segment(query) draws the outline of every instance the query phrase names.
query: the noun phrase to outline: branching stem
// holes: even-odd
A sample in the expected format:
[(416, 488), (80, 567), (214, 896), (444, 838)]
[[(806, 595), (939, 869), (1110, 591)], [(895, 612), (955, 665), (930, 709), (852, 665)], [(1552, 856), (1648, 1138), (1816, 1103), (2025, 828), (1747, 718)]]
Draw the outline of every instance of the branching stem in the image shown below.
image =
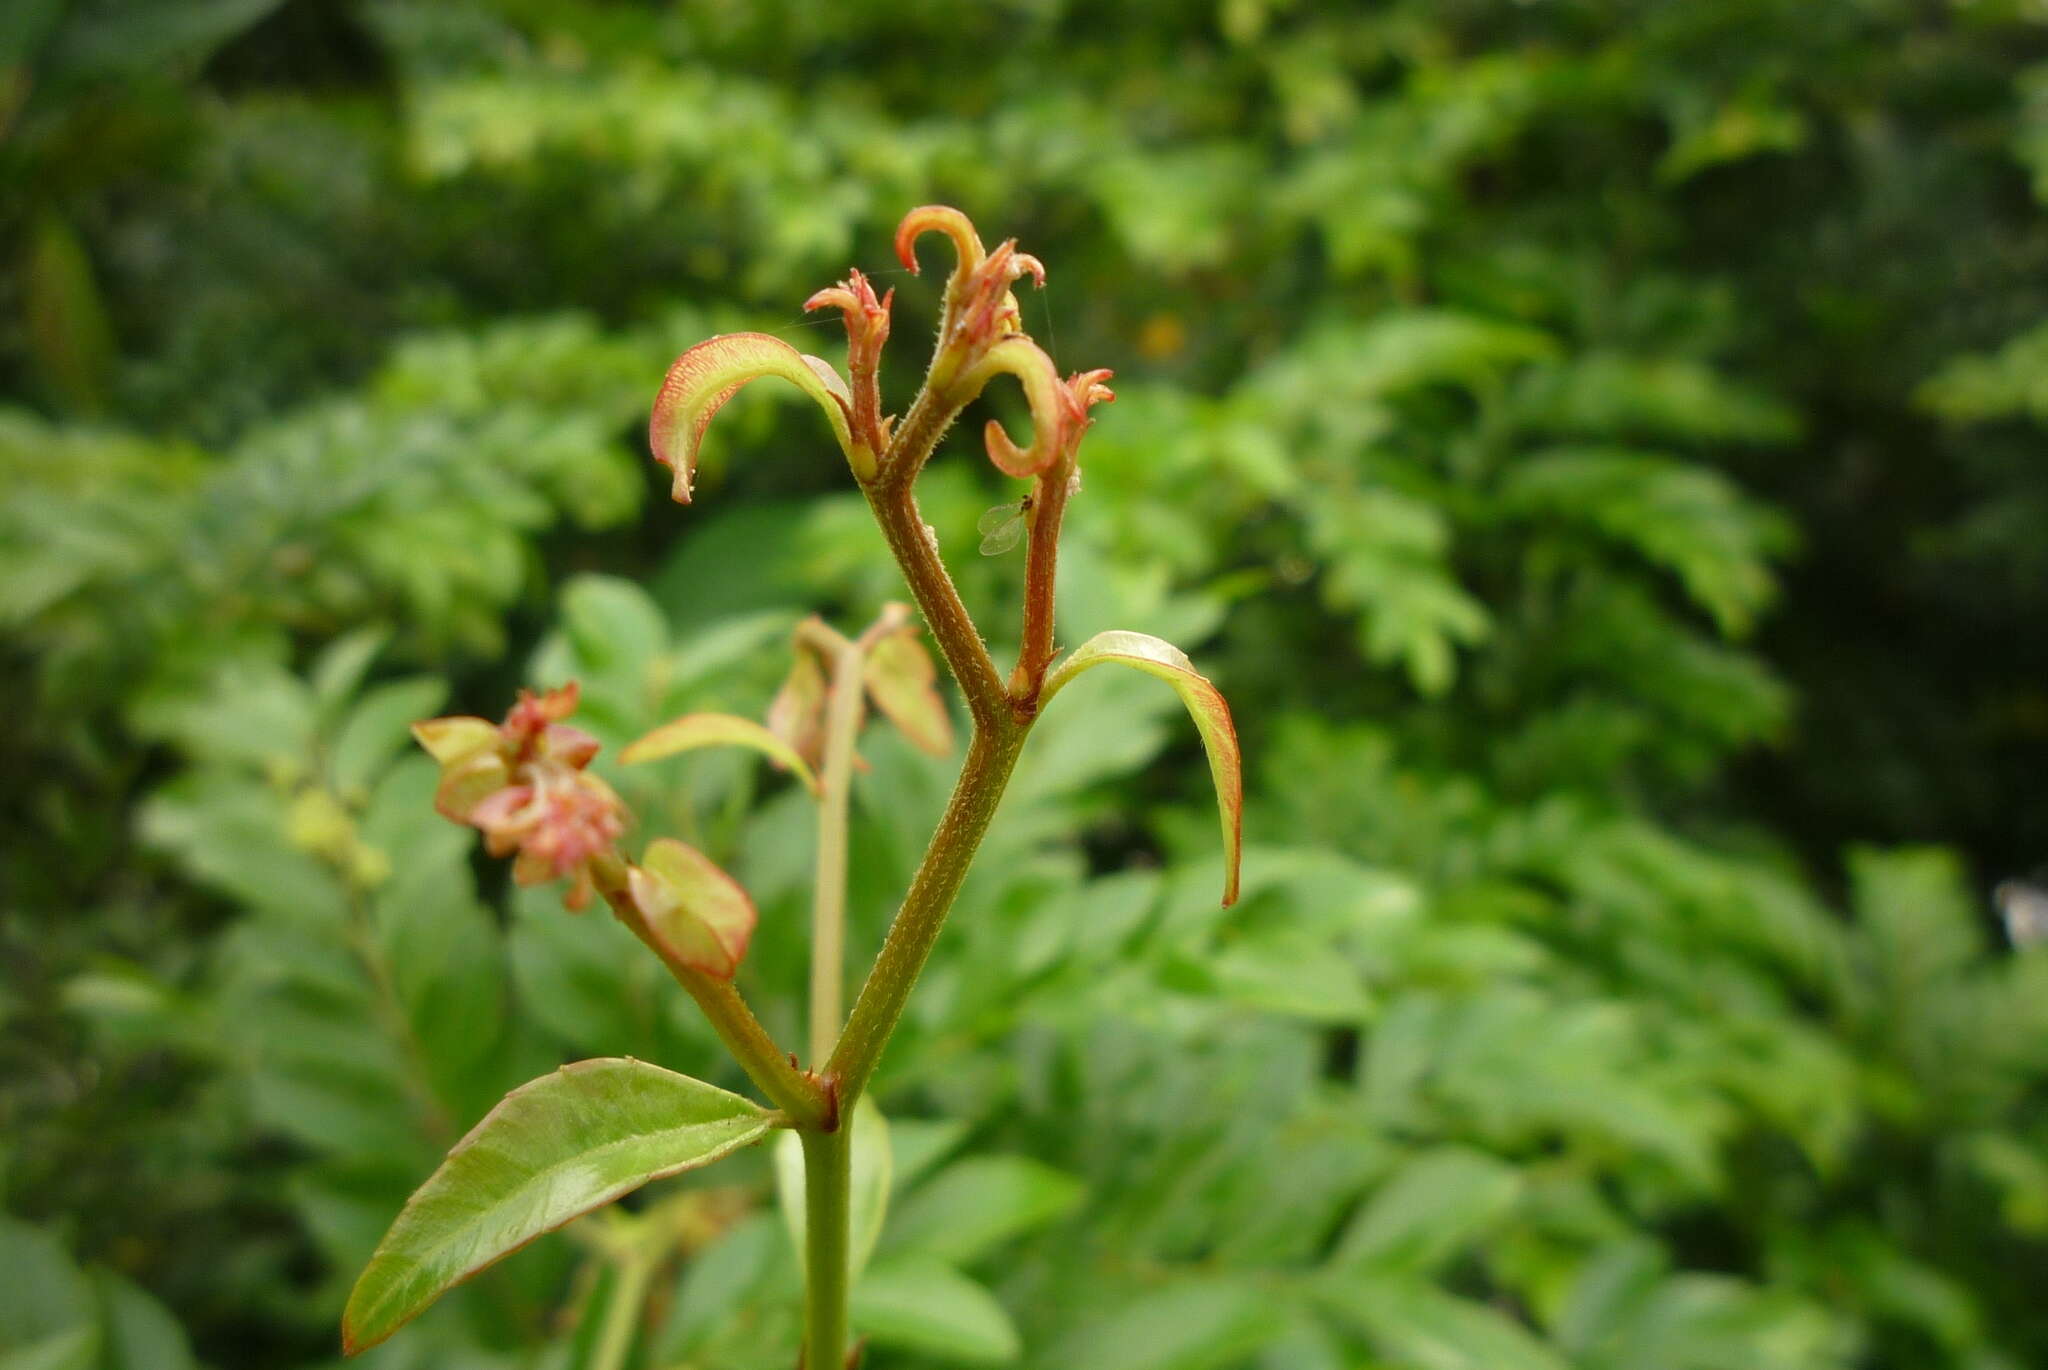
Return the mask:
[(814, 1077), (801, 1072), (771, 1038), (731, 981), (711, 976), (682, 962), (653, 932), (628, 893), (625, 861), (612, 851), (590, 863), (594, 883), (621, 922), (665, 963), (673, 976), (698, 1004), (723, 1042), (758, 1088), (801, 1128), (831, 1127), (838, 1114), (828, 1090)]

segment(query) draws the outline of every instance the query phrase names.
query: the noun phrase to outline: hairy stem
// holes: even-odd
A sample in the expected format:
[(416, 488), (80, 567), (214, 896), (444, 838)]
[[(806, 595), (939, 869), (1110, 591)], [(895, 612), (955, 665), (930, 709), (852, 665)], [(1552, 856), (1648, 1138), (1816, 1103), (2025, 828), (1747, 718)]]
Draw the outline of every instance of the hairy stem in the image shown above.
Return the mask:
[(805, 1366), (840, 1370), (846, 1350), (850, 1252), (850, 1193), (852, 1129), (849, 1123), (831, 1132), (800, 1132), (805, 1174), (806, 1242), (805, 1261)]
[(836, 1087), (842, 1116), (848, 1116), (872, 1074), (939, 933), (1014, 769), (1028, 728), (1003, 713), (992, 726), (976, 728), (951, 797), (825, 1071)]
[(863, 487), (875, 517), (941, 653), (962, 690), (972, 719), (984, 726), (1008, 710), (1001, 677), (981, 635), (960, 598), (916, 503), (912, 482), (959, 408), (935, 399), (928, 390), (920, 394), (897, 433), (880, 481)]
[(855, 742), (863, 720), (865, 654), (860, 644), (842, 643), (837, 649), (827, 710), (817, 830), (812, 919), (812, 955), (810, 985), (810, 1060), (814, 1067), (827, 1058), (838, 1036), (843, 1018), (844, 980), (844, 921), (848, 850), (848, 811)]
[(1016, 708), (1027, 717), (1034, 713), (1044, 678), (1055, 654), (1054, 615), (1058, 538), (1068, 497), (1071, 461), (1056, 463), (1050, 471), (1036, 479), (1029, 517), (1029, 539), (1019, 655), (1009, 686), (1009, 695)]
[(816, 1128), (834, 1125), (837, 1113), (834, 1101), (816, 1079), (801, 1072), (771, 1038), (730, 981), (710, 976), (681, 962), (653, 932), (628, 894), (625, 861), (613, 852), (590, 863), (595, 884), (622, 923), (665, 963), (672, 975), (699, 1005), (723, 1042), (758, 1088), (800, 1127)]

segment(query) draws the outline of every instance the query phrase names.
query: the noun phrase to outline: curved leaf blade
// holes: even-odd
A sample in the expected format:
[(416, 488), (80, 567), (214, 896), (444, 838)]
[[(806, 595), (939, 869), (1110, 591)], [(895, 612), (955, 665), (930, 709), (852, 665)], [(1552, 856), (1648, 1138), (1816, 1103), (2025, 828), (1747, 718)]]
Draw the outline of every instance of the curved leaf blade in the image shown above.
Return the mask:
[(702, 435), (717, 412), (744, 384), (766, 376), (780, 377), (799, 387), (824, 409), (843, 451), (854, 461), (854, 446), (849, 425), (851, 398), (845, 383), (826, 361), (801, 353), (782, 340), (763, 333), (745, 332), (715, 336), (688, 349), (671, 365), (655, 401), (648, 436), (654, 457), (675, 472), (672, 496), (677, 503), (689, 504)]
[(1242, 843), (1243, 782), (1241, 750), (1226, 700), (1211, 682), (1197, 672), (1184, 652), (1161, 639), (1133, 631), (1113, 630), (1096, 635), (1064, 659), (1048, 675), (1040, 697), (1042, 706), (1081, 672), (1107, 662), (1129, 666), (1166, 681), (1176, 691), (1193, 720), (1204, 744), (1218, 801), (1225, 852), (1225, 889), (1221, 903), (1227, 907), (1236, 901), (1239, 891)]
[(631, 1058), (603, 1058), (575, 1063), (512, 1091), (451, 1150), (442, 1165), (406, 1203), (350, 1295), (343, 1321), (344, 1350), (351, 1354), (382, 1341), (458, 1283), (538, 1237), (650, 1181), (709, 1163), (764, 1136), (775, 1115), (738, 1095)]
[(791, 743), (763, 725), (741, 716), (719, 713), (696, 713), (685, 715), (656, 728), (628, 745), (620, 754), (621, 763), (632, 765), (659, 760), (696, 748), (725, 745), (749, 747), (794, 773), (814, 795), (819, 791), (819, 781), (805, 759)]

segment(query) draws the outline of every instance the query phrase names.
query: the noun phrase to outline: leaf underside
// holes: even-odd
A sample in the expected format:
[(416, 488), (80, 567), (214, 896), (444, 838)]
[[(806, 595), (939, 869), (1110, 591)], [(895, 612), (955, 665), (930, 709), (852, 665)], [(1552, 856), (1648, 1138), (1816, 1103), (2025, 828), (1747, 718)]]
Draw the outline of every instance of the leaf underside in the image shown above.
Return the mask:
[(656, 398), (649, 427), (649, 443), (655, 458), (674, 472), (673, 497), (678, 503), (689, 503), (702, 436), (717, 411), (747, 382), (772, 375), (793, 383), (817, 401), (826, 414), (843, 451), (851, 458), (850, 396), (843, 380), (822, 360), (799, 352), (783, 340), (756, 331), (715, 336), (687, 350), (673, 363)]
[(1227, 703), (1213, 684), (1197, 672), (1184, 652), (1159, 638), (1137, 632), (1113, 630), (1096, 635), (1064, 659), (1047, 677), (1041, 696), (1041, 707), (1083, 670), (1108, 662), (1129, 666), (1166, 681), (1180, 697), (1195, 724), (1205, 748), (1218, 801), (1225, 852), (1225, 887), (1222, 903), (1227, 907), (1236, 901), (1239, 890), (1242, 841), (1243, 780), (1241, 750)]

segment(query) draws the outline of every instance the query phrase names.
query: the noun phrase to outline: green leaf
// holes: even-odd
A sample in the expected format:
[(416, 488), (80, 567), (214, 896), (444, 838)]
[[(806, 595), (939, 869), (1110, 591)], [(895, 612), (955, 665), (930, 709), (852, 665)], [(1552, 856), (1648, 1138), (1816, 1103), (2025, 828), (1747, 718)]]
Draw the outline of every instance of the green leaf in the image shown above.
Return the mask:
[(0, 1346), (13, 1347), (44, 1343), (94, 1320), (90, 1288), (56, 1238), (26, 1223), (0, 1214), (0, 1269), (7, 1277), (0, 1281)]
[(1034, 1358), (1034, 1363), (1063, 1370), (1214, 1370), (1235, 1365), (1279, 1330), (1284, 1310), (1268, 1290), (1249, 1280), (1218, 1277), (1189, 1280), (1139, 1297), (1111, 1316), (1089, 1324), (1061, 1341), (1052, 1353)]
[(670, 641), (670, 629), (659, 606), (636, 583), (618, 577), (581, 573), (567, 582), (560, 596), (559, 636), (530, 664), (529, 673), (536, 680), (578, 679), (583, 687), (583, 725), (597, 732), (635, 730), (643, 726), (649, 710), (658, 707), (661, 690), (671, 682), (663, 658)]
[(740, 1096), (633, 1059), (614, 1058), (577, 1062), (513, 1091), (452, 1149), (443, 1165), (408, 1201), (351, 1293), (343, 1323), (344, 1346), (351, 1353), (383, 1340), (453, 1286), (533, 1239), (648, 1182), (710, 1163), (766, 1134), (774, 1116)]
[(358, 690), (372, 663), (390, 637), (389, 628), (373, 626), (355, 630), (336, 639), (320, 652), (307, 675), (317, 707), (323, 718), (331, 718)]
[(163, 1305), (135, 1284), (109, 1271), (94, 1270), (91, 1277), (100, 1298), (105, 1336), (100, 1370), (191, 1370), (195, 1363), (183, 1328)]
[(374, 907), (380, 937), (370, 953), (378, 956), (402, 1006), (423, 1064), (439, 1095), (448, 1097), (498, 1041), (503, 1021), (507, 971), (501, 935), (492, 915), (473, 901), (465, 870), (442, 871), (414, 866), (379, 890)]
[(419, 677), (379, 686), (364, 695), (341, 726), (330, 747), (328, 762), (329, 778), (335, 790), (343, 794), (367, 790), (381, 771), (408, 745), (411, 725), (428, 718), (440, 707), (448, 692), (445, 682), (431, 677)]
[(52, 1334), (27, 1345), (0, 1352), (0, 1370), (95, 1370), (99, 1348), (98, 1329), (90, 1323)]
[(1173, 687), (1192, 717), (1205, 747), (1218, 800), (1224, 841), (1226, 869), (1223, 905), (1228, 906), (1237, 900), (1241, 860), (1243, 795), (1241, 751), (1227, 703), (1212, 683), (1198, 673), (1182, 651), (1154, 636), (1114, 629), (1095, 636), (1071, 653), (1047, 676), (1041, 696), (1041, 708), (1082, 671), (1106, 662), (1126, 665), (1163, 679)]
[(1190, 954), (1168, 966), (1171, 985), (1275, 1014), (1330, 1024), (1358, 1024), (1370, 1018), (1374, 1005), (1357, 967), (1342, 949), (1300, 931), (1279, 930)]
[(717, 411), (746, 383), (765, 376), (778, 376), (800, 387), (823, 407), (843, 451), (855, 461), (855, 451), (849, 425), (850, 397), (843, 380), (824, 360), (803, 354), (781, 340), (762, 333), (746, 332), (716, 336), (685, 351), (672, 365), (656, 398), (648, 436), (655, 459), (674, 471), (672, 495), (678, 503), (689, 503), (702, 435)]
[(1559, 1353), (1520, 1324), (1486, 1304), (1448, 1294), (1434, 1286), (1412, 1279), (1324, 1280), (1316, 1289), (1320, 1300), (1331, 1314), (1363, 1333), (1388, 1360), (1418, 1370), (1566, 1370), (1566, 1362)]
[(1383, 1270), (1432, 1271), (1505, 1214), (1522, 1191), (1520, 1178), (1514, 1168), (1490, 1156), (1455, 1146), (1429, 1152), (1408, 1163), (1373, 1196), (1346, 1232), (1335, 1257), (1340, 1262), (1356, 1261)]
[(918, 1261), (887, 1264), (868, 1273), (856, 1286), (850, 1300), (850, 1319), (856, 1331), (881, 1344), (943, 1359), (978, 1364), (1014, 1361), (1021, 1351), (1020, 1335), (1004, 1307), (981, 1285), (938, 1261)]
[(693, 713), (657, 727), (624, 748), (619, 758), (622, 763), (630, 765), (660, 760), (694, 748), (727, 745), (750, 747), (793, 773), (815, 794), (820, 782), (795, 747), (764, 726), (744, 717), (719, 713)]
[(967, 1123), (957, 1119), (930, 1120), (897, 1118), (890, 1122), (893, 1180), (895, 1191), (901, 1193), (947, 1156), (965, 1136), (968, 1130)]
[(45, 389), (60, 409), (79, 415), (96, 415), (104, 410), (116, 349), (104, 298), (84, 242), (72, 226), (55, 211), (45, 211), (36, 227), (22, 269), (22, 300), (29, 353)]
[[(849, 1276), (856, 1279), (867, 1264), (880, 1237), (889, 1202), (893, 1161), (888, 1125), (878, 1106), (865, 1094), (856, 1105), (852, 1121), (849, 1238)], [(807, 1231), (803, 1157), (800, 1139), (793, 1132), (778, 1139), (773, 1154), (779, 1202), (796, 1252), (805, 1252)]]
[(671, 1314), (654, 1344), (654, 1364), (668, 1366), (681, 1360), (757, 1297), (775, 1275), (782, 1252), (783, 1237), (773, 1216), (757, 1211), (735, 1224), (689, 1259), (677, 1282)]
[(1065, 1174), (1026, 1157), (975, 1157), (951, 1166), (918, 1189), (904, 1204), (889, 1234), (889, 1248), (965, 1265), (1011, 1237), (1060, 1218), (1074, 1208), (1083, 1196), (1082, 1184)]

